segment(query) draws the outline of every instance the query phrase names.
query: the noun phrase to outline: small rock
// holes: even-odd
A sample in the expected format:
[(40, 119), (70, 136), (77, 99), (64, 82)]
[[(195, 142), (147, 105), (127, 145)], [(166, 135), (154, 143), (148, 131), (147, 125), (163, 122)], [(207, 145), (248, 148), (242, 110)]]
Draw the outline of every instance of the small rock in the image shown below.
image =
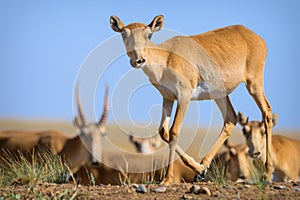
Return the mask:
[(201, 187), (197, 185), (193, 185), (190, 189), (190, 193), (198, 194), (202, 193), (200, 194), (207, 194), (205, 195), (211, 196), (211, 192), (210, 191), (207, 187), (202, 187), (201, 189)]
[(236, 182), (237, 183), (245, 183), (247, 181), (244, 179), (239, 178)]
[(295, 186), (299, 186), (299, 182), (293, 181), (292, 180), (292, 185)]
[(274, 186), (274, 189), (283, 189), (287, 188), (287, 186), (281, 185), (277, 186)]
[(193, 199), (193, 197), (185, 194), (183, 196), (182, 195), (180, 199), (183, 200), (189, 200)]
[(193, 185), (190, 189), (190, 193), (192, 193), (196, 194), (200, 193), (201, 187), (197, 185)]
[(219, 192), (218, 192), (213, 196), (216, 197), (219, 199), (223, 198), (222, 197), (222, 194)]
[(166, 187), (164, 186), (156, 188), (153, 189), (154, 192), (160, 192), (161, 193), (166, 191)]
[(144, 184), (141, 184), (136, 188), (136, 192), (141, 193), (146, 193), (147, 191), (147, 190)]
[(202, 194), (206, 194), (207, 196), (211, 196), (211, 194), (210, 190), (206, 187), (202, 187), (200, 191)]
[(137, 184), (131, 184), (130, 187), (138, 188), (140, 186)]
[(247, 188), (251, 188), (251, 186), (247, 184), (245, 184), (244, 187)]
[(300, 191), (300, 188), (296, 187), (293, 189), (296, 191)]

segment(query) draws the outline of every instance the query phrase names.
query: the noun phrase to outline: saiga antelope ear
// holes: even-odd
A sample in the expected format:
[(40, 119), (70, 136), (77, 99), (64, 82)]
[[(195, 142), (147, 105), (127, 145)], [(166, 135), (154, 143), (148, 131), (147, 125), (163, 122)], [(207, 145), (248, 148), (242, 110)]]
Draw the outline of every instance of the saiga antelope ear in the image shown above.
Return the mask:
[(272, 116), (272, 121), (273, 127), (276, 126), (276, 125), (278, 121), (278, 115), (275, 113), (273, 113)]
[(129, 139), (131, 143), (135, 143), (136, 141), (135, 142), (135, 137), (131, 134), (130, 133)]
[(124, 28), (124, 24), (123, 23), (117, 16), (111, 16), (110, 19), (110, 25), (112, 29), (116, 32), (122, 32), (123, 28)]
[(241, 112), (238, 112), (238, 121), (241, 126), (245, 126), (248, 122), (249, 118), (245, 118), (247, 117)]
[(160, 16), (156, 16), (148, 26), (151, 28), (152, 32), (156, 32), (162, 29), (162, 28), (164, 24), (164, 19), (163, 15), (158, 15)]

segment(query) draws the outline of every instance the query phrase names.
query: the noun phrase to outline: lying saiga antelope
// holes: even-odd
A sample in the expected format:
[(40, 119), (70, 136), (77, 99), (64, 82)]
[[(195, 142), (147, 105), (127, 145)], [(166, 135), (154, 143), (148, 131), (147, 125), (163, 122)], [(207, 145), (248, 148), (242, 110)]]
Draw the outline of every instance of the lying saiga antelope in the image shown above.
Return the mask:
[(233, 181), (246, 181), (250, 179), (250, 170), (254, 168), (251, 166), (252, 162), (250, 161), (252, 161), (248, 155), (248, 152), (249, 148), (244, 144), (232, 144), (228, 139), (224, 144), (227, 149), (226, 150), (226, 151), (221, 154), (220, 155), (220, 160), (226, 165), (229, 175), (228, 173), (228, 178)]
[(31, 158), (31, 155), (27, 155), (33, 152), (32, 150), (38, 151), (42, 148), (49, 148), (53, 152), (60, 152), (63, 148), (66, 142), (69, 138), (63, 133), (56, 131), (52, 130), (36, 132), (36, 131), (9, 130), (8, 130), (6, 131), (0, 131), (0, 157), (2, 157), (5, 151), (9, 151), (12, 155), (18, 155), (18, 151), (22, 152), (27, 159)]
[(137, 151), (138, 152), (144, 154), (151, 154), (155, 152), (161, 145), (161, 140), (159, 137), (159, 135), (156, 135), (151, 137), (145, 138), (140, 138), (133, 135), (130, 135), (129, 138), (129, 140), (134, 146)]
[[(251, 161), (248, 155), (248, 151), (249, 149), (246, 145), (242, 144), (233, 144), (230, 140), (226, 140), (224, 143), (226, 150), (217, 154), (214, 159), (214, 164), (220, 167), (223, 166), (225, 167), (225, 171), (229, 173), (225, 175), (225, 176), (232, 181), (244, 181), (249, 180), (250, 176), (250, 170), (254, 167), (251, 167)], [(156, 149), (158, 148), (157, 141), (157, 136), (146, 138), (138, 138), (130, 134), (129, 139), (136, 149), (136, 151), (140, 153), (145, 155), (154, 154)], [(187, 170), (186, 166), (179, 171)], [(176, 162), (181, 162), (177, 160), (174, 165), (179, 165)], [(178, 175), (175, 172), (174, 176)], [(177, 180), (181, 180), (178, 177)], [(177, 166), (173, 167), (178, 168)], [(180, 170), (175, 170), (178, 171)]]
[[(129, 154), (121, 152), (109, 152), (103, 150), (102, 142), (97, 142), (97, 148), (98, 152), (97, 156), (101, 162), (92, 165), (87, 163), (83, 168), (82, 166), (75, 175), (76, 179), (80, 181), (81, 184), (91, 184), (92, 176), (95, 184), (120, 184), (122, 180), (125, 181), (135, 183), (140, 183), (145, 182), (150, 180), (155, 181), (160, 180), (164, 175), (165, 161), (167, 160), (161, 155), (156, 155), (152, 154), (146, 155)], [(183, 181), (189, 182), (193, 181), (194, 174), (192, 170), (186, 166), (185, 167), (184, 163), (179, 159), (174, 162), (174, 170), (176, 173), (174, 177), (174, 182), (179, 183)], [(90, 125), (95, 128), (92, 130), (97, 130), (98, 124), (91, 123), (87, 123), (87, 122), (80, 126), (80, 131), (84, 134), (88, 134), (90, 133), (85, 131), (91, 131)], [(77, 97), (78, 107), (79, 113), (80, 119), (85, 119), (84, 112), (80, 103), (80, 99)], [(108, 102), (107, 97), (105, 102)], [(105, 106), (106, 108), (108, 103), (106, 103)], [(104, 111), (107, 112), (107, 107)]]
[[(160, 181), (164, 177), (165, 171), (165, 165), (167, 164), (167, 160), (161, 155), (143, 155), (112, 152), (103, 151), (102, 159), (102, 163), (95, 165), (91, 165), (81, 168), (75, 175), (76, 179), (80, 181), (81, 184), (92, 184), (92, 178), (95, 184), (111, 184), (116, 185), (126, 183), (138, 183), (153, 182)], [(174, 177), (174, 183), (189, 182), (193, 182), (194, 174), (193, 170), (192, 170), (183, 163), (181, 159), (177, 159), (174, 163), (174, 170), (176, 173)]]
[[(294, 140), (284, 136), (280, 135), (272, 135), (272, 144), (270, 149), (275, 170), (274, 173), (278, 179), (278, 181), (291, 181), (289, 180), (297, 181), (300, 174), (300, 156), (299, 158), (300, 150), (300, 141)], [(247, 144), (249, 148), (249, 155), (255, 158), (261, 159), (264, 162), (266, 159), (265, 149), (266, 147), (265, 139), (266, 135), (266, 131), (263, 122), (257, 121), (248, 121), (248, 120), (243, 113), (239, 112), (239, 122), (243, 129), (243, 133)], [(278, 118), (277, 114), (273, 114), (273, 127), (277, 124)]]
[(105, 135), (105, 125), (108, 109), (108, 87), (106, 90), (104, 110), (101, 118), (99, 122), (95, 124), (87, 124), (80, 101), (77, 86), (76, 93), (76, 97), (79, 115), (74, 121), (79, 133), (78, 135), (72, 138), (66, 134), (56, 131), (51, 130), (49, 131), (36, 132), (22, 131), (4, 131), (0, 132), (0, 152), (0, 156), (3, 156), (3, 150), (7, 150), (14, 155), (18, 154), (17, 150), (24, 152), (32, 152), (34, 148), (36, 152), (40, 146), (49, 148), (53, 153), (63, 155), (66, 159), (67, 164), (74, 174), (82, 165), (91, 165), (101, 159), (100, 155), (102, 150), (101, 145), (101, 138), (104, 133)]
[[(169, 164), (166, 177), (161, 184), (168, 185), (173, 182), (173, 163), (175, 151), (180, 155), (185, 164), (199, 174), (203, 173), (209, 166), (212, 160), (223, 143), (229, 136), (233, 128), (237, 122), (237, 116), (231, 103), (228, 96), (241, 82), (245, 83), (250, 94), (254, 99), (261, 112), (265, 126), (267, 147), (266, 152), (266, 176), (270, 182), (273, 168), (269, 147), (271, 144), (271, 131), (272, 109), (264, 93), (264, 87), (263, 74), (267, 51), (266, 45), (263, 39), (245, 27), (240, 25), (227, 27), (215, 30), (202, 34), (190, 36), (180, 36), (174, 37), (158, 45), (151, 42), (151, 37), (153, 33), (161, 30), (164, 24), (164, 17), (161, 15), (155, 17), (149, 25), (138, 23), (132, 23), (125, 26), (121, 20), (115, 16), (110, 16), (110, 26), (115, 31), (121, 33), (132, 67), (137, 69), (141, 68), (148, 77), (150, 81), (159, 91), (163, 98), (163, 105), (161, 123), (159, 129), (159, 133), (164, 141), (169, 144)], [(180, 132), (183, 120), (191, 100), (204, 100), (211, 99), (215, 101), (223, 115), (224, 123), (220, 136), (212, 148), (199, 164), (192, 158), (185, 153), (177, 144), (178, 136)], [(177, 101), (177, 106), (173, 124), (169, 131), (169, 123), (174, 101)]]

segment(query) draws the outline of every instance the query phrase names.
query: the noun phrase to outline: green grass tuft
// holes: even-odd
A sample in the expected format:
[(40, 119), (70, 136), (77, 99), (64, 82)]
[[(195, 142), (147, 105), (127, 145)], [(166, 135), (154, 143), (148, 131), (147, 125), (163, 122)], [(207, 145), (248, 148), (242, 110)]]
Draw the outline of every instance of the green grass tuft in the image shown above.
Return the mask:
[(228, 168), (226, 167), (224, 161), (223, 163), (219, 157), (216, 157), (216, 158), (212, 160), (210, 167), (207, 172), (207, 178), (211, 181), (219, 185), (226, 185), (228, 180), (227, 176), (228, 172)]
[[(0, 186), (17, 185), (29, 185), (31, 186), (36, 184), (45, 182), (52, 183), (65, 183), (70, 173), (66, 165), (63, 161), (62, 157), (58, 155), (54, 155), (50, 150), (42, 149), (37, 152), (31, 151), (31, 159), (27, 159), (24, 153), (19, 150), (17, 154), (13, 154), (8, 151), (4, 151), (3, 157), (0, 157)], [(26, 151), (26, 156), (28, 153)]]
[(260, 188), (262, 189), (265, 185), (266, 182), (265, 177), (265, 166), (262, 161), (258, 159), (254, 159), (251, 165), (250, 166), (250, 170), (249, 168), (250, 174), (250, 178), (249, 183), (252, 184), (256, 185)]

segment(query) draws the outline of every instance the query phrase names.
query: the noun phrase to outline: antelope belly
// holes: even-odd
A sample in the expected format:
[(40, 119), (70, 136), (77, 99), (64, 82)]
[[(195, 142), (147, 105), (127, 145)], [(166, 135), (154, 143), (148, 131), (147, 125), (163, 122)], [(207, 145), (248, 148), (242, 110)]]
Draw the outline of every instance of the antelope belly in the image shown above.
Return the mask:
[(211, 99), (215, 99), (220, 98), (226, 96), (226, 92), (222, 89), (219, 88), (212, 84), (204, 82), (199, 82), (196, 87), (197, 88), (194, 88), (191, 98), (191, 100), (200, 100)]

